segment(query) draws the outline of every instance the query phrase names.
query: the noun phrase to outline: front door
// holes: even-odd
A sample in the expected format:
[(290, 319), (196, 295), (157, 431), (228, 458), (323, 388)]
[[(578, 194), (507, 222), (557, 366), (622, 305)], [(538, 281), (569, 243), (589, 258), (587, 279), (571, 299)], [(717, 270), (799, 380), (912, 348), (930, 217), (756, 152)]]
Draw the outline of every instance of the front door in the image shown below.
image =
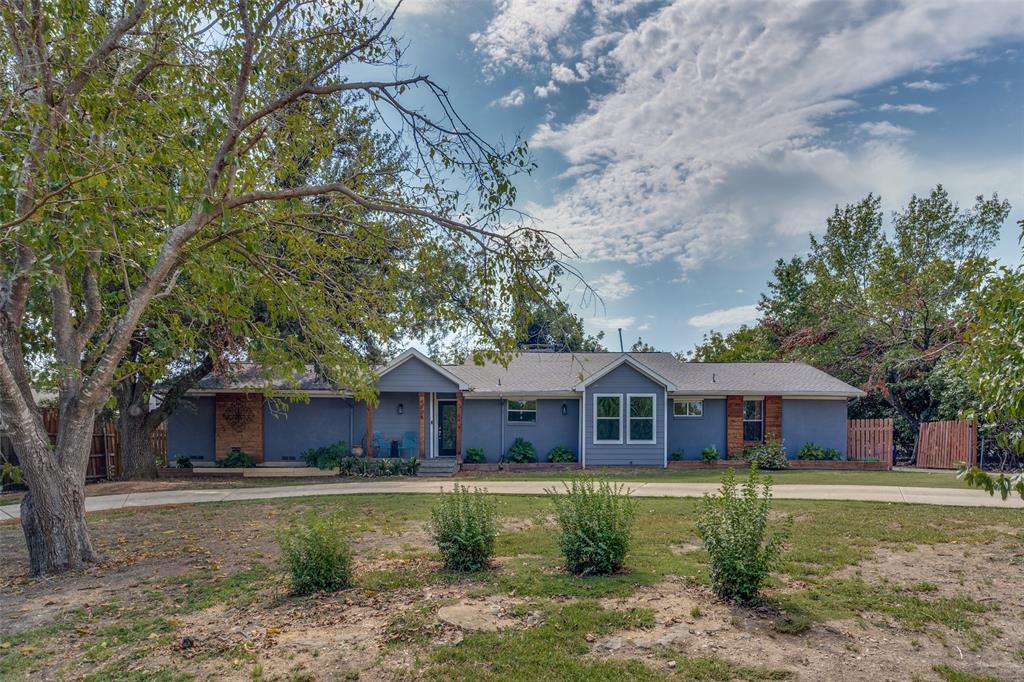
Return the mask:
[(439, 426), (438, 431), (438, 456), (443, 457), (454, 457), (456, 453), (456, 424), (457, 418), (456, 405), (456, 401), (442, 401), (438, 400), (438, 422)]

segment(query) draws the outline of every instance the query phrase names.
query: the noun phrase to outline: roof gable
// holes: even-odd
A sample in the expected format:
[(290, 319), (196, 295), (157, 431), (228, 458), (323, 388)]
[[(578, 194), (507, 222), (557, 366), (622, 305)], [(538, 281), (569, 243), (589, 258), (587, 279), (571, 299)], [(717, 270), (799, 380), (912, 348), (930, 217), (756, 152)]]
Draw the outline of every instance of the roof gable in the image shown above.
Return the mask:
[(674, 383), (643, 363), (624, 353), (622, 356), (586, 378), (573, 387), (578, 391), (583, 391), (586, 387), (602, 378), (623, 365), (629, 366), (639, 373), (670, 391), (677, 390)]
[(410, 348), (402, 353), (380, 371), (376, 384), (378, 390), (443, 391), (466, 390), (470, 387), (459, 377), (444, 367), (436, 363), (416, 349)]

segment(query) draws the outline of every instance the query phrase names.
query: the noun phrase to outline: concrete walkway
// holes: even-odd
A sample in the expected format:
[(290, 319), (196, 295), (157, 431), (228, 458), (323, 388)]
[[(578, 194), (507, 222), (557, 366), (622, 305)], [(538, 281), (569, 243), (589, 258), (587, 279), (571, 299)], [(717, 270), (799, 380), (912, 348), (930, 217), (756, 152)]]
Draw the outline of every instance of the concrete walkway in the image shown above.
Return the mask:
[[(86, 510), (90, 512), (126, 508), (310, 496), (368, 494), (434, 493), (451, 489), (455, 481), (410, 480), (406, 479), (252, 488), (177, 490), (96, 496), (86, 498)], [(980, 490), (854, 485), (807, 485), (789, 484), (773, 486), (773, 494), (776, 499), (844, 500), (961, 506), (1011, 508), (1024, 508), (1024, 502), (1018, 497), (1003, 501)], [(717, 490), (718, 483), (625, 482), (633, 494), (640, 497), (693, 497)], [(493, 493), (536, 495), (543, 494), (546, 488), (561, 488), (561, 484), (554, 481), (468, 481), (469, 485), (483, 487)], [(19, 518), (19, 508), (17, 503), (0, 507), (0, 521)]]

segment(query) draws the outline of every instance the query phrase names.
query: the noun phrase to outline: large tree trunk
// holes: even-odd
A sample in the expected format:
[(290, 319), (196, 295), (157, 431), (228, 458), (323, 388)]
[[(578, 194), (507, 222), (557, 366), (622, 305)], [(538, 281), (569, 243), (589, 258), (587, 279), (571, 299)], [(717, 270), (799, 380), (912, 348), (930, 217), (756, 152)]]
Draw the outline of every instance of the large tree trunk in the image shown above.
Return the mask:
[(118, 441), (121, 463), (121, 477), (126, 480), (149, 480), (157, 478), (158, 465), (151, 448), (151, 438), (156, 428), (163, 420), (163, 414), (149, 411), (150, 384), (142, 378), (126, 379), (116, 386), (114, 390), (117, 404), (117, 425)]
[(119, 413), (117, 422), (118, 442), (122, 469), (121, 478), (128, 480), (151, 480), (157, 477), (158, 464), (151, 447), (151, 438), (157, 425), (150, 425), (148, 418), (152, 415), (146, 410), (134, 414), (130, 409)]
[(71, 569), (96, 560), (85, 518), (85, 501), (84, 486), (93, 429), (93, 418), (80, 413), (62, 425), (57, 447), (52, 448), (40, 422), (36, 420), (12, 429), (12, 436), (29, 490), (21, 502), (21, 522), (29, 555), (31, 572), (35, 575), (46, 575)]

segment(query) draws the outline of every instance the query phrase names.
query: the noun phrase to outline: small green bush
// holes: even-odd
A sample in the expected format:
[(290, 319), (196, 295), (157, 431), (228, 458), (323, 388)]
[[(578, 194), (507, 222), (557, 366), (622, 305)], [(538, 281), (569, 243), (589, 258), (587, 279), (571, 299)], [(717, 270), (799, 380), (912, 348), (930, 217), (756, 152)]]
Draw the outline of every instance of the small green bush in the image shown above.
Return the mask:
[(797, 455), (797, 460), (825, 461), (841, 459), (841, 453), (837, 450), (833, 448), (823, 448), (809, 441), (801, 447)]
[(178, 468), (191, 468), (193, 465), (190, 457), (188, 456), (180, 455), (175, 458), (175, 466)]
[(438, 503), (432, 510), (430, 526), (432, 537), (443, 557), (446, 568), (456, 571), (478, 571), (486, 566), (493, 552), (497, 529), (496, 513), (493, 501), (484, 489), (470, 488), (456, 484), (452, 493), (443, 493)]
[(348, 444), (344, 441), (339, 441), (330, 445), (321, 447), (308, 449), (301, 453), (301, 458), (311, 467), (316, 467), (323, 470), (338, 468), (341, 460), (349, 455), (349, 449)]
[(224, 459), (217, 460), (216, 464), (221, 467), (230, 468), (254, 468), (256, 465), (255, 461), (249, 455), (243, 451), (231, 450)]
[(739, 489), (732, 469), (726, 469), (718, 495), (704, 495), (697, 517), (697, 529), (709, 556), (711, 583), (716, 593), (723, 598), (743, 603), (752, 601), (770, 573), (778, 564), (786, 531), (769, 533), (768, 525), (771, 502), (771, 480), (759, 478), (757, 464), (752, 462), (747, 481)]
[(604, 480), (597, 482), (591, 477), (580, 477), (565, 485), (564, 494), (554, 490), (546, 490), (554, 505), (560, 530), (559, 543), (569, 571), (577, 575), (605, 575), (613, 573), (622, 567), (630, 546), (632, 525), (636, 512), (636, 503), (625, 491), (624, 487)]
[(684, 451), (682, 448), (675, 450), (670, 454), (670, 461), (681, 461), (684, 455)]
[(310, 514), (298, 523), (278, 530), (277, 537), (285, 563), (291, 575), (292, 590), (298, 594), (307, 594), (315, 592), (331, 592), (350, 587), (352, 583), (352, 558), (343, 530), (343, 525), (338, 517)]
[(349, 456), (341, 459), (338, 466), (340, 476), (348, 477), (352, 476), (363, 477), (382, 477), (402, 475), (416, 476), (421, 462), (415, 458), (400, 459), (394, 458), (376, 458)]
[(464, 459), (464, 463), (471, 464), (482, 464), (486, 462), (485, 452), (483, 448), (467, 448)]
[(576, 458), (574, 452), (569, 448), (562, 446), (557, 446), (549, 451), (547, 457), (548, 461), (554, 463), (569, 463), (574, 462)]
[(788, 466), (782, 441), (775, 439), (744, 448), (740, 458), (752, 464), (756, 464), (759, 469), (770, 470), (784, 469)]
[(712, 445), (709, 445), (702, 450), (702, 460), (707, 463), (714, 462), (719, 459), (719, 452), (716, 446)]
[(532, 443), (518, 436), (506, 453), (506, 461), (514, 463), (534, 463), (538, 461), (536, 451)]

